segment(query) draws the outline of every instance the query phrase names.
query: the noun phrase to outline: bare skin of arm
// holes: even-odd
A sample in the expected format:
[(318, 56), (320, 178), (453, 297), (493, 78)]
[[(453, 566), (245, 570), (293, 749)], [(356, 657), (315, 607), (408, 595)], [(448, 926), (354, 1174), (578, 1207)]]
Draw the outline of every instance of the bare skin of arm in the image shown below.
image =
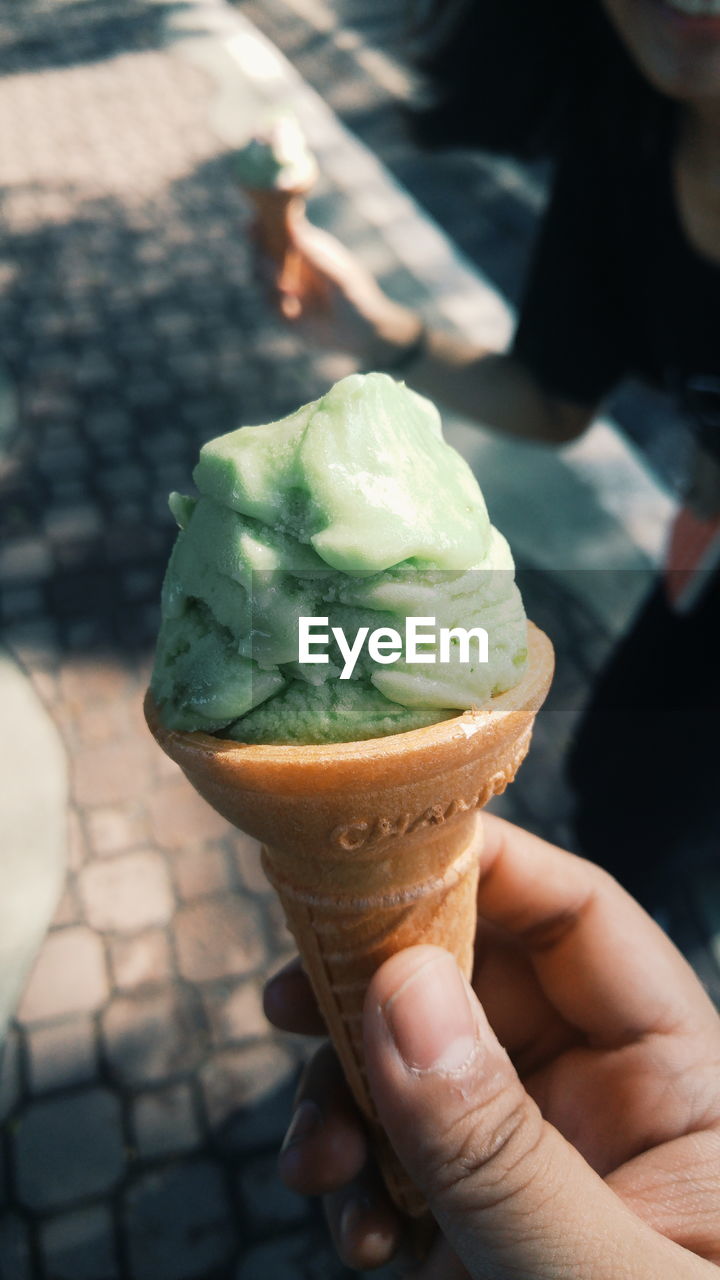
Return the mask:
[[(291, 227), (295, 247), (301, 254), (306, 268), (290, 294), (279, 281), (281, 311), (296, 324), (303, 335), (320, 346), (346, 351), (369, 367), (392, 366), (397, 358), (415, 343), (424, 326), (416, 312), (391, 300), (359, 261), (338, 240), (299, 215)], [(511, 355), (494, 352), (438, 330), (427, 331), (422, 350), (402, 374), (414, 388), (470, 420), (519, 438), (561, 445), (579, 436), (593, 418), (594, 406), (579, 405), (548, 394), (527, 367)]]
[(558, 445), (571, 441), (583, 432), (593, 417), (593, 410), (547, 394), (527, 367), (511, 355), (481, 350), (436, 330), (428, 334), (423, 356), (412, 365), (412, 383), (415, 388), (459, 413), (515, 437)]

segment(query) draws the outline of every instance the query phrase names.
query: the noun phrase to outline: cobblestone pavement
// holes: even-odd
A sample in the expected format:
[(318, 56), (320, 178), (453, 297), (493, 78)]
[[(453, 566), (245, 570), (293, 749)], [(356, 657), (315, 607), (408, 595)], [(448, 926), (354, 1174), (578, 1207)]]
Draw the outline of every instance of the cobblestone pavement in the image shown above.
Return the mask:
[[(316, 1207), (282, 1189), (273, 1169), (304, 1047), (272, 1033), (261, 1014), (261, 982), (289, 952), (289, 938), (259, 870), (256, 846), (209, 811), (150, 740), (140, 712), (156, 627), (159, 584), (174, 531), (165, 500), (170, 488), (186, 489), (199, 444), (236, 423), (268, 420), (317, 395), (340, 369), (328, 358), (312, 358), (275, 321), (255, 272), (246, 207), (232, 180), (227, 141), (212, 123), (216, 89), (197, 49), (202, 26), (223, 19), (221, 4), (199, 7), (146, 0), (98, 0), (0, 3), (1, 115), (0, 364), (17, 401), (18, 424), (0, 460), (0, 600), (6, 641), (62, 733), (71, 769), (67, 884), (11, 1030), (2, 1076), (0, 1271), (7, 1280), (304, 1280), (329, 1280), (347, 1274), (333, 1258)], [(563, 736), (547, 727), (510, 805), (525, 822), (561, 830), (563, 815), (542, 771)], [(554, 602), (566, 625), (565, 693), (575, 703), (587, 684), (595, 633), (583, 607), (564, 595)], [(401, 270), (377, 231), (353, 228), (389, 272)], [(187, 18), (177, 49), (167, 44), (177, 15)]]
[(62, 731), (72, 768), (72, 806), (69, 816), (70, 874), (50, 932), (20, 1006), (4, 1069), (3, 1219), (0, 1228), (0, 1272), (9, 1279), (87, 1280), (338, 1275), (313, 1206), (281, 1189), (273, 1161), (289, 1110), (300, 1049), (271, 1035), (261, 1012), (261, 980), (289, 949), (286, 933), (260, 875), (256, 847), (212, 814), (150, 742), (141, 715), (160, 577), (173, 534), (165, 503), (168, 489), (187, 486), (199, 443), (240, 420), (261, 420), (285, 412), (327, 384), (272, 319), (253, 275), (245, 209), (229, 175), (224, 148), (207, 123), (207, 75), (162, 49), (162, 5), (101, 3), (0, 8), (4, 77), (0, 84), (0, 112), (7, 123), (0, 145), (3, 220), (0, 264), (1, 360), (18, 393), (21, 434), (2, 471), (2, 607), (6, 636)]

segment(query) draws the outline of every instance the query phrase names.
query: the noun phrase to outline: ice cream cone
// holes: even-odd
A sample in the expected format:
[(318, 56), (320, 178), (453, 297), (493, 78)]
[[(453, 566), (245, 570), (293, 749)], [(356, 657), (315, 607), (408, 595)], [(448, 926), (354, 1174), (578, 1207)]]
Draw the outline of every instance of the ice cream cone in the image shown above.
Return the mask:
[(295, 246), (291, 234), (291, 223), (303, 216), (308, 188), (246, 188), (245, 192), (252, 204), (255, 212), (253, 228), (258, 243), (277, 267), (277, 287), (282, 297), (289, 300), (296, 299), (300, 308), (305, 282), (305, 266), (302, 256)]
[(528, 667), (520, 684), (481, 708), (418, 730), (365, 741), (314, 746), (244, 745), (205, 734), (164, 729), (149, 693), (146, 700), (147, 723), (163, 750), (179, 764), (197, 791), (226, 819), (263, 842), (263, 865), (278, 894), (350, 1087), (372, 1130), (377, 1157), (391, 1196), (403, 1211), (415, 1217), (425, 1210), (423, 1198), (405, 1175), (377, 1120), (363, 1063), (361, 1015), (365, 993), (372, 975), (385, 959), (411, 944), (432, 943), (450, 950), (467, 976), (471, 973), (476, 920), (476, 891), (481, 843), (478, 810), (511, 782), (528, 749), (535, 715), (548, 692), (553, 670), (553, 649), (546, 635), (528, 623)]
[(294, 213), (303, 213), (305, 202), (306, 190), (270, 188), (253, 188), (245, 187), (244, 191), (253, 206), (255, 218), (254, 225), (257, 236), (263, 248), (277, 264), (282, 264), (290, 244), (289, 225)]

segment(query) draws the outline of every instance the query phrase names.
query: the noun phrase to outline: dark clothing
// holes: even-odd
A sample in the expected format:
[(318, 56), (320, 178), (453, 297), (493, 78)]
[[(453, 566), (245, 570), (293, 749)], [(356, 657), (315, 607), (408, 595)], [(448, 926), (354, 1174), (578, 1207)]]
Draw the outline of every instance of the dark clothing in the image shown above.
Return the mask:
[(654, 591), (628, 636), (623, 640), (597, 682), (570, 758), (570, 780), (577, 797), (576, 830), (582, 852), (608, 869), (645, 905), (653, 910), (671, 900), (688, 869), (709, 863), (717, 865), (720, 847), (720, 573), (690, 614), (676, 614), (668, 607), (663, 586)]
[(550, 205), (540, 234), (513, 349), (546, 390), (570, 401), (594, 406), (624, 375), (636, 375), (671, 391), (688, 403), (688, 386), (717, 382), (717, 406), (720, 411), (720, 265), (701, 256), (690, 244), (681, 225), (674, 189), (672, 165), (673, 112), (659, 111), (653, 126), (643, 129), (640, 142), (626, 119), (607, 124), (600, 112), (571, 142), (559, 163)]
[[(623, 376), (634, 375), (674, 391), (693, 417), (693, 425), (706, 442), (720, 442), (720, 267), (693, 250), (680, 223), (672, 175), (673, 112), (661, 112), (655, 130), (642, 130), (640, 144), (630, 116), (607, 126), (598, 112), (559, 162), (553, 195), (540, 236), (513, 350), (547, 391), (572, 402), (594, 406)], [(674, 893), (672, 886), (695, 859), (718, 859), (720, 844), (720, 574), (716, 574), (691, 613), (679, 615), (669, 606), (663, 585), (658, 587), (598, 681), (571, 754), (570, 774), (577, 798), (577, 831), (583, 853), (609, 868), (645, 904), (655, 908)]]

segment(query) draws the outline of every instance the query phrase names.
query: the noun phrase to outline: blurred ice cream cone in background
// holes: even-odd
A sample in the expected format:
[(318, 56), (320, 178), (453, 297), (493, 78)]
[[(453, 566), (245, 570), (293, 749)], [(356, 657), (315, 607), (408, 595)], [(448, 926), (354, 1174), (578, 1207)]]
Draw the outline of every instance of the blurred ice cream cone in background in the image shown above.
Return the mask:
[(311, 273), (293, 242), (292, 223), (304, 215), (306, 199), (318, 177), (318, 166), (295, 117), (290, 112), (278, 112), (264, 119), (234, 157), (235, 174), (254, 209), (253, 231), (258, 244), (275, 265), (281, 309), (288, 319), (296, 319), (302, 309), (303, 299), (313, 288)]

